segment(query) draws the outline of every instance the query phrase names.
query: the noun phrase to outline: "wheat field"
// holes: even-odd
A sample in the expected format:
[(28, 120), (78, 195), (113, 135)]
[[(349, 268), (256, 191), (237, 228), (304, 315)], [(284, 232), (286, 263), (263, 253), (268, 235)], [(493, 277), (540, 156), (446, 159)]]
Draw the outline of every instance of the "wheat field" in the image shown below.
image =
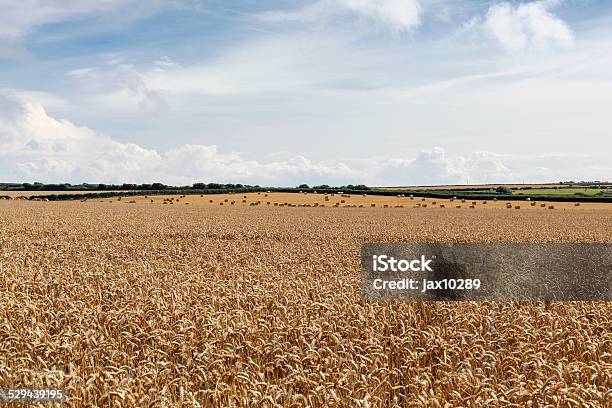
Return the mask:
[[(65, 388), (69, 397), (64, 407), (559, 407), (612, 407), (612, 304), (608, 302), (486, 302), (366, 303), (361, 300), (360, 245), (367, 242), (612, 242), (612, 210), (522, 211), (479, 208), (444, 209), (314, 208), (212, 204), (203, 196), (187, 205), (162, 205), (162, 197), (138, 198), (136, 203), (120, 202), (0, 202), (0, 387), (49, 386)], [(249, 197), (247, 203), (266, 198)]]

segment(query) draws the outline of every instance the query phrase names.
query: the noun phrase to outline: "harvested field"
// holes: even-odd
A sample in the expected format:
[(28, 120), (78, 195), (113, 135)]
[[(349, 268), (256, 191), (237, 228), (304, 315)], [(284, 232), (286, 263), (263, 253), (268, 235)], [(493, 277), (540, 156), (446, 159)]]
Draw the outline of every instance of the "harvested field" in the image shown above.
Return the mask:
[(106, 191), (78, 190), (66, 190), (54, 191), (50, 190), (48, 191), (44, 190), (38, 191), (24, 191), (0, 190), (0, 196), (7, 196), (15, 198), (18, 197), (43, 196), (48, 195), (55, 195), (78, 194), (90, 194), (104, 192), (116, 192), (111, 190)]
[(495, 188), (501, 186), (505, 186), (511, 188), (553, 188), (557, 187), (562, 188), (568, 187), (568, 185), (553, 183), (545, 184), (509, 184), (500, 183), (496, 184), (455, 185), (448, 185), (408, 186), (386, 187), (377, 187), (377, 189), (386, 190), (436, 190), (450, 190), (473, 189), (484, 189)]
[[(589, 203), (557, 212), (530, 206), (515, 210), (479, 208), (435, 208), (370, 208), (370, 203), (410, 205), (409, 198), (331, 196), (327, 206), (343, 199), (349, 204), (361, 199), (366, 208), (281, 208), (265, 202), (285, 202), (291, 198), (248, 194), (246, 205), (234, 194), (235, 205), (218, 206), (223, 196), (181, 198), (179, 204), (163, 205), (160, 197), (119, 202), (0, 202), (0, 386), (54, 386), (67, 388), (69, 407), (224, 406), (300, 407), (589, 406), (612, 406), (612, 304), (608, 302), (491, 302), (363, 303), (360, 294), (359, 246), (366, 242), (612, 242), (612, 210)], [(292, 195), (302, 200), (324, 203), (323, 197)]]
[[(170, 203), (171, 198), (173, 204), (213, 205), (218, 207), (221, 202), (230, 203), (235, 200), (235, 206), (251, 206), (255, 203), (259, 206), (268, 206), (267, 201), (271, 207), (275, 204), (286, 206), (303, 206), (348, 207), (353, 208), (361, 206), (370, 208), (373, 203), (376, 208), (383, 208), (387, 204), (387, 208), (400, 209), (414, 209), (416, 204), (420, 204), (419, 209), (424, 203), (429, 207), (439, 208), (444, 204), (447, 211), (454, 209), (454, 204), (461, 203), (461, 199), (456, 200), (432, 198), (387, 196), (352, 194), (318, 194), (282, 193), (244, 193), (234, 194), (188, 195), (184, 196), (172, 195), (125, 197), (121, 199), (121, 203), (127, 203), (132, 200), (142, 203), (146, 202), (156, 204)], [(538, 206), (529, 206), (526, 201), (479, 200), (474, 203), (475, 208), (498, 209), (505, 209), (507, 201), (513, 205), (522, 205), (524, 210), (543, 210)], [(558, 209), (583, 210), (603, 209), (612, 210), (612, 203), (583, 203), (576, 207), (574, 202), (555, 202), (554, 206)], [(118, 198), (108, 198), (106, 199), (91, 199), (90, 202), (118, 203)], [(404, 207), (396, 207), (400, 204)]]

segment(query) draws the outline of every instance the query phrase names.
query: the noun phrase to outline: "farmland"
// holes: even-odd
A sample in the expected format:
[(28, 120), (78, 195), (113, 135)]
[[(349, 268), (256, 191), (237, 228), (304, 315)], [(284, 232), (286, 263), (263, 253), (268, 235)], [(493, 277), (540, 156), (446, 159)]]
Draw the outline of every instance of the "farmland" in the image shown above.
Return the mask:
[(379, 189), (388, 190), (451, 190), (474, 189), (494, 189), (499, 186), (505, 186), (511, 188), (540, 188), (544, 189), (560, 187), (564, 187), (564, 185), (556, 183), (534, 184), (505, 184), (474, 184), (452, 185), (439, 185), (407, 186), (385, 187), (378, 187)]
[(588, 188), (562, 188), (558, 189), (544, 188), (530, 188), (517, 191), (516, 190), (516, 194), (523, 195), (561, 195), (570, 196), (574, 195), (594, 196), (603, 194), (607, 193), (612, 194), (612, 189)]
[(61, 202), (0, 201), (0, 386), (54, 386), (66, 388), (70, 400), (63, 406), (79, 407), (212, 406), (314, 407), (575, 406), (611, 406), (612, 305), (608, 302), (484, 302), (368, 303), (361, 301), (359, 253), (362, 242), (612, 242), (612, 210), (607, 203), (555, 204), (555, 211), (521, 202), (519, 210), (505, 208), (506, 202), (470, 203), (443, 200), (372, 196), (330, 197), (328, 202), (322, 194), (253, 193), (206, 196), (164, 196)]
[[(612, 197), (612, 187), (608, 184), (600, 184), (585, 186), (580, 186), (556, 184), (509, 184), (505, 185), (473, 185), (451, 186), (427, 186), (405, 187), (386, 187), (374, 188), (375, 191), (406, 193), (410, 193), (416, 195), (431, 195), (433, 194), (451, 196), (457, 195), (466, 198), (470, 196), (493, 196), (497, 195), (506, 200), (510, 194), (520, 199), (524, 197), (529, 197), (533, 199), (545, 199), (548, 201), (566, 201), (574, 199), (584, 201), (580, 198), (593, 199), (598, 199), (603, 202), (609, 201)], [(508, 191), (497, 191), (498, 187), (507, 187)]]
[(273, 207), (314, 206), (326, 208), (366, 208), (393, 209), (397, 210), (435, 208), (446, 210), (474, 207), (484, 209), (506, 209), (509, 202), (512, 209), (531, 210), (543, 211), (552, 205), (555, 209), (568, 210), (591, 210), (612, 209), (612, 203), (582, 203), (578, 206), (573, 202), (533, 202), (509, 200), (498, 200), (440, 199), (435, 198), (386, 196), (363, 194), (311, 194), (263, 192), (259, 193), (194, 195), (163, 195), (157, 196), (115, 197), (99, 200), (93, 199), (88, 201), (112, 204), (122, 204), (147, 203), (155, 205), (163, 205), (232, 206), (239, 207), (246, 206)]

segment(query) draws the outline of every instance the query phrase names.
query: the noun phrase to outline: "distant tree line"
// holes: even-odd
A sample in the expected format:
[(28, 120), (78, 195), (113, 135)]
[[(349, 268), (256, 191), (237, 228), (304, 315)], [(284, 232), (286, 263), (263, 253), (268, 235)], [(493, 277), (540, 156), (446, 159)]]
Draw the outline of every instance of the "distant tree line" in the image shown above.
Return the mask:
[(316, 185), (311, 187), (307, 184), (301, 184), (296, 188), (300, 189), (311, 190), (334, 190), (332, 189), (341, 190), (371, 190), (368, 186), (362, 184), (356, 185), (352, 185), (350, 184), (342, 186), (330, 186), (325, 184), (321, 185)]
[[(48, 184), (37, 182), (33, 183), (0, 183), (0, 191), (153, 191), (176, 190), (241, 190), (263, 189), (260, 185), (209, 183), (195, 183), (190, 186), (170, 186), (162, 183), (140, 184), (123, 183), (123, 184), (95, 184), (90, 183), (72, 184), (68, 183), (56, 184)], [(323, 190), (369, 190), (370, 188), (364, 185), (351, 185), (339, 186), (319, 185), (311, 187), (306, 184), (300, 184), (296, 189), (310, 190), (314, 190), (318, 189)]]
[(66, 183), (58, 184), (48, 184), (36, 182), (38, 183), (0, 183), (0, 191), (152, 191), (175, 190), (203, 190), (212, 189), (216, 190), (223, 189), (234, 189), (238, 190), (246, 188), (262, 188), (257, 185), (253, 186), (240, 184), (196, 183), (191, 186), (170, 186), (162, 183), (140, 184), (127, 183), (119, 184), (93, 184), (89, 183), (75, 184)]
[(97, 191), (120, 190), (130, 191), (133, 190), (162, 190), (167, 188), (167, 186), (161, 183), (143, 184), (92, 184), (88, 183), (76, 184), (65, 183), (59, 184), (49, 184), (37, 182), (33, 183), (4, 183), (0, 184), (0, 190), (7, 191)]

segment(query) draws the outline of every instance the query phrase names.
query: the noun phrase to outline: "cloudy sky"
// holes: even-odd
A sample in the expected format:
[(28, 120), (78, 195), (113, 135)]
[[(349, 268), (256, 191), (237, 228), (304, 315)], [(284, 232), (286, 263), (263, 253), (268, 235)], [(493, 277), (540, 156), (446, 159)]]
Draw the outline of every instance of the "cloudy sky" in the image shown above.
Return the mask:
[(605, 0), (492, 1), (486, 0), (213, 0), (207, 1), (157, 0), (0, 0), (0, 182), (163, 182), (175, 185), (202, 182), (237, 182), (278, 186), (302, 183), (396, 185), (612, 179), (612, 2)]

